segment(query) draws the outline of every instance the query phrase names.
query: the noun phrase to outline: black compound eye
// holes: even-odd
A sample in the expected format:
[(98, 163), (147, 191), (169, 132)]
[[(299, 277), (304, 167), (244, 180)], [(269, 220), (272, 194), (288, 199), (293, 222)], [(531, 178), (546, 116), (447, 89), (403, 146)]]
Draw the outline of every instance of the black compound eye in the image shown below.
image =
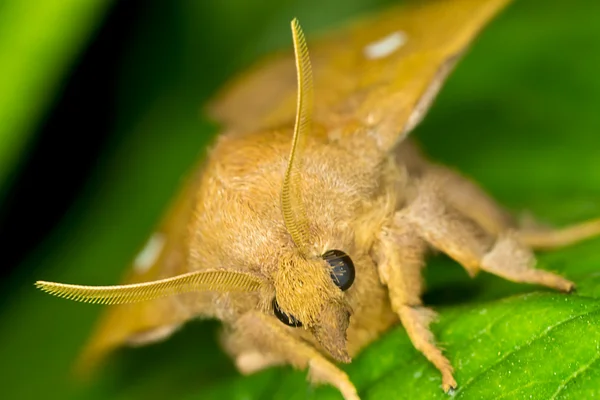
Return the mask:
[(301, 327), (302, 323), (294, 317), (289, 315), (285, 313), (280, 309), (275, 297), (274, 296), (272, 303), (273, 308), (275, 316), (283, 323), (289, 326), (294, 327)]
[(322, 255), (322, 257), (332, 268), (331, 273), (331, 277), (335, 284), (343, 291), (349, 289), (353, 283), (355, 278), (355, 270), (354, 265), (350, 257), (342, 251), (338, 250), (329, 250)]

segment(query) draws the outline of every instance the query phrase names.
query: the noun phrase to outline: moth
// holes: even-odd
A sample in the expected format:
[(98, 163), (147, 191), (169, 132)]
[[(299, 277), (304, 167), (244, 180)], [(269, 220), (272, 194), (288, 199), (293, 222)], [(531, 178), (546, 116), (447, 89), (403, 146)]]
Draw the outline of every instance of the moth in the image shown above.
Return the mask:
[(347, 400), (359, 399), (354, 385), (335, 362), (345, 363), (392, 326), (401, 322), (414, 346), (439, 370), (444, 392), (457, 387), (451, 363), (437, 345), (429, 326), (436, 314), (422, 302), (421, 271), (431, 248), (447, 254), (473, 276), (482, 270), (513, 281), (538, 284), (569, 293), (575, 285), (561, 276), (536, 268), (533, 250), (561, 247), (600, 234), (600, 219), (557, 230), (520, 227), (499, 205), (474, 183), (453, 170), (428, 160), (408, 135), (423, 118), (448, 74), (484, 25), (507, 4), (508, 0), (438, 0), (405, 5), (341, 31), (314, 44), (310, 54), (298, 20), (291, 21), (294, 53), (268, 59), (230, 84), (210, 105), (209, 113), (224, 126), (206, 161), (191, 175), (134, 265), (125, 284), (114, 286), (85, 286), (39, 281), (35, 285), (48, 293), (79, 301), (111, 305), (83, 353), (80, 365), (89, 369), (114, 348), (127, 344), (138, 345), (164, 339), (192, 318), (217, 318), (223, 322), (222, 344), (243, 374), (286, 363), (308, 371), (312, 381), (333, 384)]

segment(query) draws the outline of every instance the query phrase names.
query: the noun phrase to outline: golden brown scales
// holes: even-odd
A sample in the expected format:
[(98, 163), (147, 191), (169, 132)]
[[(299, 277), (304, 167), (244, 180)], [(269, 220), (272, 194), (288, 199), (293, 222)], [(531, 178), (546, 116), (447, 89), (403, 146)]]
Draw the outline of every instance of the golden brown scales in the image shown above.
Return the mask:
[[(300, 91), (298, 95), (293, 57), (274, 58), (232, 84), (213, 105), (211, 114), (222, 122), (227, 130), (220, 136), (200, 174), (190, 178), (155, 234), (163, 238), (161, 252), (146, 270), (132, 271), (126, 282), (148, 282), (193, 272), (196, 284), (156, 283), (154, 295), (173, 290), (180, 294), (139, 303), (113, 306), (108, 311), (82, 358), (83, 367), (92, 367), (106, 352), (125, 343), (141, 344), (166, 337), (191, 317), (213, 317), (224, 321), (223, 345), (242, 372), (249, 373), (280, 363), (308, 369), (312, 380), (335, 385), (348, 400), (359, 398), (349, 378), (331, 360), (345, 362), (400, 319), (415, 346), (441, 371), (444, 391), (456, 387), (451, 365), (436, 345), (428, 326), (436, 314), (421, 303), (421, 272), (428, 248), (435, 248), (451, 256), (472, 275), (484, 270), (514, 281), (536, 283), (568, 292), (574, 284), (550, 272), (533, 269), (535, 261), (529, 247), (546, 248), (569, 244), (600, 233), (600, 220), (558, 231), (520, 232), (500, 207), (474, 184), (450, 170), (427, 161), (412, 142), (402, 140), (421, 119), (448, 72), (477, 32), (508, 1), (504, 0), (459, 0), (431, 2), (390, 12), (316, 44), (312, 50), (315, 98), (311, 98), (310, 64), (297, 21), (293, 28)], [(341, 250), (352, 258), (357, 279), (343, 292), (331, 278), (331, 266), (320, 256), (331, 249)], [(90, 300), (93, 289), (40, 282), (41, 288)], [(406, 39), (389, 54), (365, 51), (391, 37)], [(219, 269), (221, 286), (210, 285), (205, 271)], [(116, 287), (117, 295), (141, 295), (138, 287)], [(275, 301), (289, 324), (301, 322), (302, 327), (290, 327), (274, 314)]]

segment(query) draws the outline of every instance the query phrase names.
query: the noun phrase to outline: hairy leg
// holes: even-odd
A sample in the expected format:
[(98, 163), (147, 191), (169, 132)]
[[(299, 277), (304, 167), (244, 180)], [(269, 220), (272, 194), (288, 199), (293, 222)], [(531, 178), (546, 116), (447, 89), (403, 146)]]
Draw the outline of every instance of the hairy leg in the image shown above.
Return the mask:
[[(251, 311), (243, 315), (235, 324), (232, 331), (227, 334), (225, 348), (236, 353), (236, 363), (242, 373), (251, 373), (269, 366), (288, 363), (299, 369), (308, 368), (311, 381), (318, 383), (327, 383), (337, 388), (346, 400), (359, 400), (356, 390), (346, 374), (326, 358), (317, 350), (306, 342), (289, 333), (287, 328), (274, 318), (258, 312)], [(248, 341), (252, 343), (253, 348), (244, 348), (244, 344)]]
[(407, 221), (397, 221), (392, 227), (385, 227), (381, 233), (374, 249), (374, 255), (376, 259), (381, 280), (388, 288), (392, 308), (398, 315), (408, 335), (416, 349), (422, 352), (425, 356), (442, 373), (442, 387), (446, 391), (456, 387), (452, 366), (435, 344), (434, 338), (429, 328), (431, 321), (435, 319), (435, 312), (423, 306), (420, 298), (422, 289), (421, 269), (424, 262), (426, 244), (411, 228)]
[(600, 219), (596, 219), (572, 225), (562, 228), (554, 229), (521, 229), (517, 234), (521, 242), (534, 249), (547, 250), (559, 248), (571, 245), (590, 238), (600, 236)]
[(498, 235), (510, 230), (518, 230), (517, 236), (521, 242), (532, 249), (547, 250), (568, 246), (593, 237), (600, 236), (600, 218), (575, 224), (562, 228), (542, 228), (535, 222), (529, 227), (519, 226), (513, 221), (500, 205), (476, 184), (458, 173), (447, 168), (439, 166), (428, 167), (426, 174), (440, 183), (440, 189), (444, 196), (444, 200), (461, 214), (472, 220), (487, 232), (493, 235)]
[(535, 259), (530, 249), (520, 242), (517, 234), (512, 234), (508, 231), (496, 237), (492, 236), (483, 229), (461, 214), (443, 199), (443, 192), (437, 180), (433, 179), (425, 179), (418, 185), (418, 193), (416, 197), (408, 207), (397, 214), (396, 219), (407, 220), (414, 228), (419, 236), (436, 248), (444, 252), (461, 264), (472, 276), (481, 269), (516, 282), (524, 282), (542, 285), (561, 290), (568, 291), (572, 289), (573, 284), (560, 276), (543, 270), (534, 269)]
[(555, 228), (541, 227), (536, 221), (527, 226), (518, 224), (502, 207), (477, 184), (459, 173), (447, 167), (433, 163), (426, 159), (413, 141), (407, 140), (398, 150), (398, 157), (407, 167), (411, 175), (416, 177), (435, 180), (438, 184), (438, 188), (446, 203), (450, 205), (460, 214), (470, 219), (489, 234), (496, 236), (509, 230), (518, 230), (518, 238), (526, 245), (532, 249), (547, 250), (568, 246), (590, 238), (600, 236), (600, 218), (575, 224), (562, 228)]
[(496, 275), (515, 282), (538, 284), (558, 289), (562, 291), (569, 292), (574, 288), (574, 284), (570, 281), (558, 275), (550, 273), (546, 271), (534, 268), (535, 262), (535, 257), (530, 249), (519, 240), (517, 238), (517, 234), (513, 232), (509, 232), (500, 236), (497, 240), (494, 246), (483, 258), (481, 264), (482, 269)]
[(423, 306), (420, 298), (422, 290), (421, 269), (423, 265), (427, 244), (444, 252), (461, 264), (471, 276), (483, 270), (513, 281), (539, 284), (568, 292), (574, 287), (573, 283), (553, 273), (534, 268), (535, 256), (519, 239), (516, 233), (504, 232), (496, 237), (475, 223), (473, 219), (463, 215), (451, 205), (445, 202), (444, 189), (435, 177), (424, 177), (417, 189), (417, 195), (408, 207), (396, 213), (390, 226), (384, 227), (374, 247), (374, 255), (382, 282), (388, 287), (392, 308), (399, 316), (414, 346), (426, 356), (442, 374), (442, 386), (445, 391), (456, 387), (452, 366), (436, 345), (428, 324), (436, 317), (432, 311)]
[(421, 179), (431, 179), (438, 182), (438, 187), (445, 200), (460, 213), (470, 219), (490, 234), (498, 234), (508, 229), (516, 226), (510, 215), (490, 196), (476, 183), (450, 168), (431, 162), (424, 156), (416, 143), (411, 140), (406, 140), (397, 151), (398, 159), (407, 167), (411, 176)]
[(245, 375), (249, 375), (270, 367), (285, 364), (284, 360), (271, 354), (266, 354), (256, 350), (249, 350), (239, 354), (235, 359), (236, 366), (241, 373)]
[(508, 213), (490, 196), (480, 187), (474, 182), (454, 171), (445, 167), (434, 165), (426, 171), (428, 177), (439, 182), (441, 194), (443, 195), (445, 201), (453, 207), (457, 212), (473, 221), (488, 233), (493, 235), (497, 235), (509, 229), (513, 229), (517, 226)]

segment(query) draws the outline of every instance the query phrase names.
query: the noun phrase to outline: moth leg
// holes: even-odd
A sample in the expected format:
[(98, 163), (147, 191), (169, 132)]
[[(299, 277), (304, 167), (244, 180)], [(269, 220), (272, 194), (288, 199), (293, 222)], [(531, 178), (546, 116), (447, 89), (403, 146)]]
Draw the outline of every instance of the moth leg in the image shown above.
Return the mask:
[(445, 201), (462, 215), (472, 220), (489, 234), (498, 235), (505, 231), (518, 229), (518, 236), (521, 241), (532, 249), (548, 250), (567, 246), (591, 238), (600, 236), (600, 218), (595, 219), (557, 229), (542, 227), (534, 221), (526, 226), (519, 224), (490, 196), (479, 185), (450, 168), (433, 163), (427, 160), (413, 140), (406, 140), (397, 151), (397, 156), (408, 169), (410, 175), (414, 177), (435, 180)]
[(235, 364), (239, 372), (245, 375), (249, 375), (270, 367), (278, 365), (285, 364), (285, 360), (270, 353), (266, 353), (259, 350), (239, 332), (234, 330), (226, 330), (221, 336), (221, 344), (225, 351), (235, 360)]
[(440, 188), (446, 201), (461, 214), (465, 216), (473, 221), (487, 232), (494, 235), (515, 227), (515, 223), (504, 209), (476, 183), (448, 168), (440, 166), (434, 166), (428, 172), (429, 175), (440, 183)]
[(490, 234), (497, 234), (516, 226), (510, 215), (490, 196), (478, 185), (470, 179), (447, 167), (430, 162), (422, 153), (415, 142), (407, 139), (400, 147), (398, 151), (398, 157), (408, 169), (411, 176), (435, 180), (439, 184), (439, 189), (445, 201), (452, 205), (458, 212), (472, 220)]
[(238, 365), (246, 369), (241, 372), (249, 372), (273, 365), (287, 363), (299, 369), (309, 368), (310, 381), (317, 383), (327, 383), (337, 388), (346, 400), (359, 400), (356, 389), (346, 374), (326, 358), (317, 350), (305, 341), (293, 335), (289, 330), (302, 328), (287, 328), (274, 318), (257, 311), (250, 311), (239, 318), (234, 325), (233, 330), (227, 339), (229, 350), (241, 350), (236, 358)]
[(285, 362), (279, 357), (270, 354), (266, 354), (256, 350), (249, 350), (238, 355), (235, 359), (236, 366), (241, 373), (245, 375), (249, 375), (270, 367), (284, 364)]
[(407, 208), (396, 215), (396, 223), (403, 223), (411, 225), (420, 236), (431, 245), (447, 254), (458, 262), (473, 276), (481, 269), (513, 281), (538, 284), (565, 291), (569, 291), (574, 287), (573, 283), (557, 275), (547, 271), (534, 269), (535, 258), (530, 249), (520, 242), (517, 235), (508, 231), (495, 238), (487, 233), (472, 221), (462, 215), (442, 200), (441, 193), (436, 181), (426, 179), (419, 185), (417, 196)]
[(429, 328), (430, 323), (435, 319), (435, 312), (423, 306), (420, 298), (422, 290), (421, 270), (423, 265), (427, 244), (411, 230), (409, 224), (395, 224), (394, 226), (384, 228), (374, 249), (381, 280), (388, 288), (392, 308), (398, 315), (412, 343), (442, 374), (442, 388), (447, 392), (452, 388), (456, 388), (457, 384), (453, 376), (453, 369), (449, 361), (442, 353), (441, 349), (436, 346), (433, 335)]
[(568, 226), (564, 228), (554, 229), (520, 229), (517, 234), (520, 240), (525, 244), (534, 249), (547, 250), (568, 246), (590, 238), (600, 236), (600, 218)]
[(517, 238), (517, 233), (513, 232), (508, 232), (499, 236), (494, 246), (482, 259), (481, 268), (486, 271), (512, 281), (525, 283), (538, 284), (568, 292), (572, 291), (575, 287), (574, 283), (560, 276), (547, 271), (534, 268), (535, 264), (535, 257), (531, 250)]
[(508, 230), (518, 230), (518, 237), (526, 245), (533, 249), (546, 250), (554, 249), (571, 245), (590, 238), (600, 236), (600, 218), (587, 221), (556, 229), (541, 227), (534, 222), (530, 227), (521, 226), (517, 229), (517, 225), (503, 208), (479, 186), (475, 183), (448, 168), (442, 166), (432, 165), (425, 169), (425, 175), (438, 181), (445, 200), (449, 204), (461, 214), (472, 220), (490, 234), (497, 235)]

